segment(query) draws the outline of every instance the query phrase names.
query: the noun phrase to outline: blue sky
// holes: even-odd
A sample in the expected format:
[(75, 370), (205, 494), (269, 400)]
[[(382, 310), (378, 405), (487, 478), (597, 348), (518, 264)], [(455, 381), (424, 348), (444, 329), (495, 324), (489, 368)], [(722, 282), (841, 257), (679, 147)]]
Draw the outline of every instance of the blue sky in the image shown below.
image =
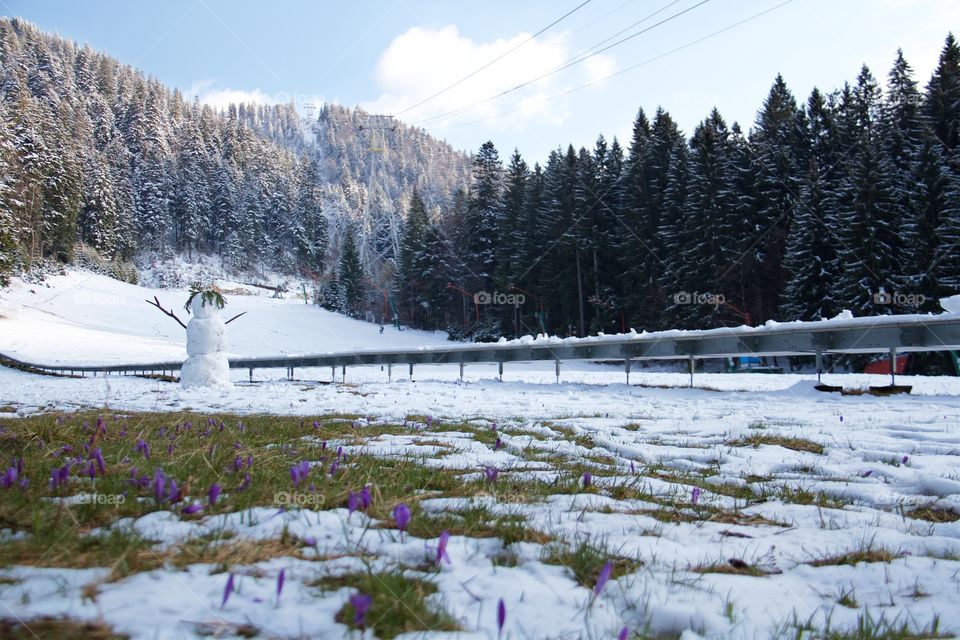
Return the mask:
[[(666, 107), (688, 134), (715, 104), (727, 119), (748, 128), (778, 71), (801, 101), (815, 85), (827, 91), (855, 78), (863, 62), (884, 82), (897, 48), (902, 47), (922, 86), (926, 84), (948, 31), (960, 29), (960, 3), (950, 0), (796, 0), (721, 34), (607, 80), (608, 76), (649, 60), (780, 4), (783, 0), (710, 0), (698, 7), (699, 0), (592, 0), (538, 38), (521, 45), (529, 36), (577, 6), (583, 0), (452, 2), (433, 0), (389, 0), (348, 3), (285, 1), (169, 0), (162, 2), (47, 0), (0, 0), (1, 14), (22, 16), (44, 28), (108, 53), (185, 92), (217, 105), (230, 99), (297, 100), (300, 105), (326, 100), (399, 116), (468, 151), (491, 138), (505, 158), (515, 146), (531, 160), (542, 160), (556, 145), (591, 145), (599, 133), (625, 138), (638, 108)], [(649, 18), (606, 44), (652, 26), (648, 32), (516, 91), (448, 117), (443, 116), (546, 73), (645, 17)], [(453, 89), (415, 109), (404, 110), (514, 47), (503, 59)], [(657, 22), (688, 10), (658, 27)]]

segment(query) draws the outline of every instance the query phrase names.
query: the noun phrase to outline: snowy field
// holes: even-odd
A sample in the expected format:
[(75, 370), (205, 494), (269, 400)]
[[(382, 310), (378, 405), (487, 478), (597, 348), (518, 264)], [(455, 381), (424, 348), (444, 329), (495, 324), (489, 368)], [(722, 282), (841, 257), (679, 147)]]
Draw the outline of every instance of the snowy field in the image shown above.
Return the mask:
[[(826, 395), (812, 390), (812, 376), (697, 374), (692, 390), (684, 373), (635, 369), (628, 387), (619, 368), (584, 363), (564, 366), (557, 384), (552, 364), (508, 365), (501, 383), (493, 366), (468, 365), (463, 384), (456, 366), (417, 366), (413, 381), (397, 366), (389, 384), (381, 367), (351, 367), (331, 385), (329, 370), (298, 370), (295, 382), (264, 370), (251, 385), (241, 371), (232, 390), (182, 390), (174, 384), (137, 378), (50, 379), (0, 368), (0, 443), (9, 481), (0, 485), (0, 620), (18, 619), (33, 625), (86, 621), (135, 638), (259, 637), (590, 638), (634, 638), (907, 637), (898, 631), (960, 635), (960, 383), (957, 378), (898, 377), (914, 394), (890, 398)], [(141, 362), (183, 358), (184, 331), (142, 300), (157, 294), (167, 307), (181, 308), (186, 292), (146, 289), (72, 271), (38, 286), (19, 283), (0, 293), (0, 353), (41, 362)], [(228, 327), (229, 351), (240, 356), (447, 343), (442, 335), (377, 328), (289, 300), (230, 295), (225, 315), (250, 311)], [(824, 381), (849, 387), (887, 383), (886, 376), (834, 375)], [(392, 515), (401, 503), (412, 513), (404, 533)], [(215, 483), (223, 491), (212, 503), (208, 491)], [(356, 498), (369, 486), (369, 504)]]

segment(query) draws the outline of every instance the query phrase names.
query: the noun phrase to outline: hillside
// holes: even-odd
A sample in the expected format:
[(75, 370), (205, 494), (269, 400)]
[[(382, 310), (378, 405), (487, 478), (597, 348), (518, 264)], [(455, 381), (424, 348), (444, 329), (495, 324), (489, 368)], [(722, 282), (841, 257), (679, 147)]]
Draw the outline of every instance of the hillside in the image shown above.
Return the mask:
[[(400, 124), (389, 135), (389, 152), (374, 155), (359, 128), (364, 114), (345, 108), (325, 105), (316, 121), (303, 121), (291, 105), (232, 105), (222, 112), (189, 100), (180, 93), (109, 56), (43, 31), (17, 18), (0, 20), (0, 274), (45, 258), (72, 261), (79, 240), (109, 259), (122, 261), (176, 253), (217, 255), (228, 272), (272, 270), (321, 276), (329, 272), (345, 230), (351, 229), (364, 249), (388, 218), (395, 236), (414, 186), (438, 215), (468, 178), (469, 158), (423, 132)], [(377, 274), (396, 256), (383, 249), (378, 253), (364, 252), (368, 273)]]

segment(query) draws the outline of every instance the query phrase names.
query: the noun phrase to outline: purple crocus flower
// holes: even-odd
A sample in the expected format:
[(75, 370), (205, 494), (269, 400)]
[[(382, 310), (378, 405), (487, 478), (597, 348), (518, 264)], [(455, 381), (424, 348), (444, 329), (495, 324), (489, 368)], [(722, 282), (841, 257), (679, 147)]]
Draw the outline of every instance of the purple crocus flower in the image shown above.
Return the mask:
[(369, 508), (372, 502), (370, 490), (370, 485), (365, 485), (360, 493), (360, 508), (366, 512)]
[(430, 428), (432, 427), (433, 420), (432, 416), (428, 415), (426, 421), (427, 427)]
[(203, 506), (198, 502), (194, 502), (186, 506), (181, 509), (181, 513), (188, 515), (194, 514), (202, 510)]
[(584, 472), (583, 477), (583, 488), (589, 488), (592, 482), (592, 474), (589, 472)]
[(349, 601), (354, 610), (354, 625), (363, 628), (365, 627), (365, 617), (372, 603), (372, 596), (357, 592), (359, 593), (350, 596)]
[(342, 446), (338, 446), (336, 453), (336, 460), (340, 460), (343, 455), (343, 448)]
[(6, 472), (0, 481), (4, 488), (9, 488), (17, 481), (19, 474), (16, 467), (12, 466), (13, 467), (8, 468)]
[(248, 471), (244, 476), (243, 480), (236, 490), (242, 491), (248, 488), (252, 481), (251, 475)]
[(691, 502), (693, 505), (697, 505), (701, 495), (702, 491), (700, 487), (694, 487), (691, 492)]
[(617, 636), (617, 640), (627, 640), (629, 635), (629, 631), (628, 627), (624, 626), (620, 631)]
[(319, 424), (317, 420), (313, 421), (313, 429), (315, 429), (315, 430), (319, 428)]
[(631, 474), (635, 474), (636, 472), (635, 465), (633, 461), (631, 461), (630, 464), (630, 470)]
[(494, 444), (494, 451), (496, 451), (500, 449), (502, 445), (501, 438), (497, 437)]
[(101, 433), (105, 434), (107, 430), (105, 422), (102, 415), (98, 416), (97, 423), (97, 431)]
[(862, 477), (866, 478), (870, 476), (873, 472), (873, 470), (868, 470), (862, 474)]
[(105, 474), (105, 461), (103, 457), (101, 448), (98, 448), (94, 450), (92, 454), (92, 458), (96, 461), (98, 467), (101, 475)]
[(156, 502), (160, 503), (164, 501), (166, 482), (165, 475), (161, 469), (157, 468), (154, 473), (153, 481), (154, 487), (154, 495)]
[(276, 592), (278, 602), (283, 589), (285, 578), (285, 569), (282, 568), (278, 574)]
[(167, 489), (167, 497), (172, 503), (176, 503), (182, 501), (182, 492), (177, 483), (175, 479), (171, 478), (169, 481)]
[(393, 517), (398, 528), (402, 531), (406, 531), (408, 525), (411, 517), (410, 508), (404, 503), (400, 503), (393, 509)]
[(599, 574), (594, 590), (594, 595), (597, 596), (602, 590), (612, 574), (612, 563), (608, 560), (603, 566)]
[(506, 618), (506, 612), (504, 600), (501, 598), (498, 603), (497, 614), (498, 638), (502, 636), (502, 633)]
[(449, 530), (443, 530), (440, 535), (437, 549), (436, 564), (440, 564), (442, 560), (446, 560), (447, 564), (452, 564), (446, 550), (450, 536)]
[(234, 574), (230, 573), (225, 587), (221, 605), (221, 609), (223, 609), (229, 598), (234, 589)]
[(337, 475), (336, 474), (339, 469), (339, 461), (335, 461), (331, 464), (329, 472), (331, 476)]
[(351, 491), (348, 495), (347, 505), (349, 514), (351, 514), (359, 507), (360, 501), (360, 495)]
[(208, 490), (208, 500), (210, 507), (214, 507), (222, 491), (221, 487), (218, 483), (214, 483)]
[(901, 462), (902, 462), (903, 466), (907, 464), (909, 460), (909, 456), (908, 455), (904, 455)]
[(92, 481), (96, 476), (96, 468), (93, 460), (90, 460), (87, 469), (87, 473)]

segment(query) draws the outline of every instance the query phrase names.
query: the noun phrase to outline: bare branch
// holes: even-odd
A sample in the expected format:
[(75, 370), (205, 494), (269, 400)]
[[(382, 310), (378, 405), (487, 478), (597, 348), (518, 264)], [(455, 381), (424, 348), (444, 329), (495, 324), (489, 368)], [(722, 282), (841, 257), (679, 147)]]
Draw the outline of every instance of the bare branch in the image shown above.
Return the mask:
[(153, 303), (149, 300), (144, 300), (149, 304), (156, 307), (164, 313), (175, 320), (182, 327), (186, 329), (187, 327), (176, 315), (172, 310), (168, 310), (163, 307), (159, 302), (158, 298), (155, 295)]
[(225, 321), (225, 325), (230, 323), (249, 312), (245, 311), (241, 313), (240, 313)]

